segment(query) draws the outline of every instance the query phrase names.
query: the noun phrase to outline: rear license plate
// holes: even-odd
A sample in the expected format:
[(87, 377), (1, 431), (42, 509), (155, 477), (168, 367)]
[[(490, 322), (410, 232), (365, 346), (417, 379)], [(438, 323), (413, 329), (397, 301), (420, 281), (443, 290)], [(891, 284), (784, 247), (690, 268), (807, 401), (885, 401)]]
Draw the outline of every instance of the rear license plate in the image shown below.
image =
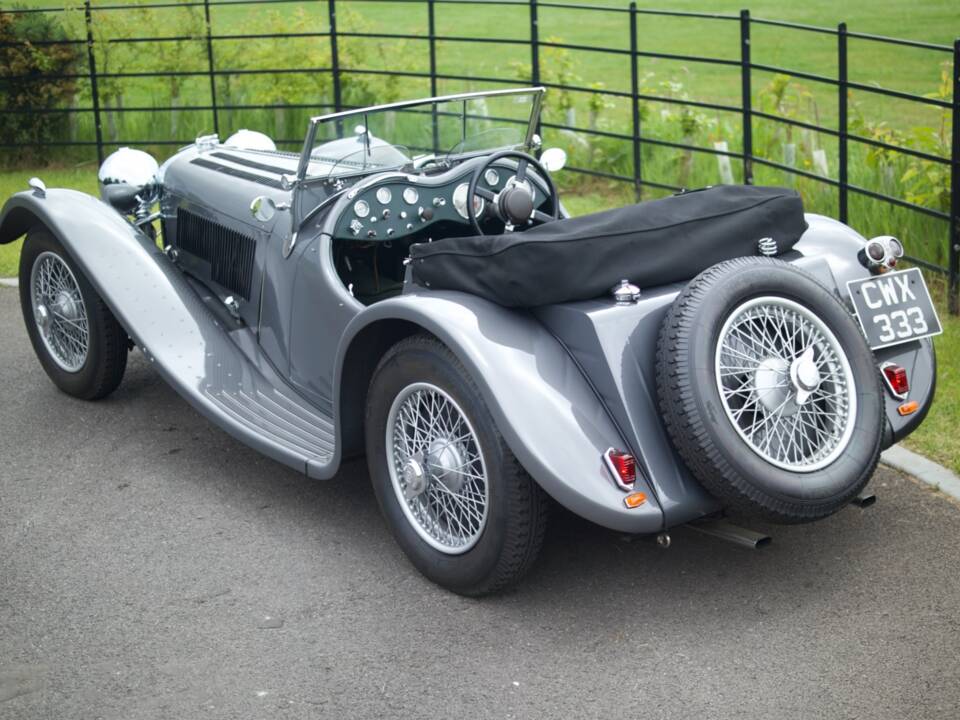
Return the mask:
[(920, 270), (915, 267), (904, 271), (893, 272), (865, 279), (849, 281), (847, 285), (857, 316), (871, 349), (878, 349), (940, 334), (942, 328)]

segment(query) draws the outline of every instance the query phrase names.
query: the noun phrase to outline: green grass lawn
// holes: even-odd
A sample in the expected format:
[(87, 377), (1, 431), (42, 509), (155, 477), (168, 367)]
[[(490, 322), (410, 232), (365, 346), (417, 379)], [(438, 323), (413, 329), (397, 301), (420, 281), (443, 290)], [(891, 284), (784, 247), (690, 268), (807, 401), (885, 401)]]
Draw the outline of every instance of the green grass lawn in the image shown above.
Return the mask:
[[(917, 432), (907, 438), (904, 444), (960, 474), (960, 387), (960, 317), (948, 315), (941, 301), (937, 307), (945, 332), (934, 340), (938, 363), (938, 373), (936, 397), (928, 416)], [(937, 293), (936, 284), (932, 284), (931, 290), (942, 297), (942, 292)]]

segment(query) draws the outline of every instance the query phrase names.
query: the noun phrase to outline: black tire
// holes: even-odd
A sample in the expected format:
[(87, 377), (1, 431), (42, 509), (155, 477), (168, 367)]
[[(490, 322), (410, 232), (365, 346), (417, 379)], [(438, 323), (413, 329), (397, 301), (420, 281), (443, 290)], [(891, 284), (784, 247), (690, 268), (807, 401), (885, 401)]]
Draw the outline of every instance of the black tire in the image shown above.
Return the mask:
[[(543, 543), (548, 505), (546, 495), (523, 469), (502, 438), (474, 382), (450, 350), (431, 336), (416, 335), (398, 342), (384, 355), (374, 373), (369, 390), (365, 422), (366, 448), (370, 475), (380, 508), (397, 542), (418, 570), (430, 580), (458, 594), (478, 596), (500, 591), (520, 580), (532, 566)], [(475, 432), (486, 469), (488, 492), (487, 521), (475, 545), (461, 555), (448, 554), (429, 545), (418, 533), (402, 508), (389, 471), (386, 444), (386, 429), (391, 406), (403, 390), (415, 383), (430, 383), (445, 392), (459, 405)]]
[[(659, 402), (669, 436), (691, 473), (729, 510), (782, 523), (806, 522), (825, 517), (843, 507), (859, 493), (875, 470), (879, 458), (884, 420), (884, 403), (878, 368), (857, 324), (839, 299), (809, 274), (792, 264), (770, 258), (744, 257), (717, 264), (697, 276), (676, 299), (662, 323), (657, 350), (657, 385)], [(742, 304), (767, 295), (795, 302), (813, 314), (833, 333), (847, 359), (856, 389), (856, 405), (852, 435), (842, 452), (822, 468), (808, 472), (792, 470), (770, 462), (753, 449), (734, 427), (718, 388), (714, 359), (723, 324)], [(783, 391), (788, 396), (796, 387)]]
[[(95, 400), (105, 397), (118, 387), (125, 372), (128, 350), (128, 337), (81, 270), (54, 235), (43, 227), (34, 227), (27, 235), (20, 257), (19, 280), (21, 307), (28, 334), (36, 354), (44, 370), (58, 388), (69, 395), (86, 400)], [(34, 264), (43, 253), (51, 253), (57, 256), (67, 265), (76, 281), (85, 307), (88, 327), (88, 345), (86, 357), (81, 367), (75, 371), (66, 370), (58, 364), (45, 344), (36, 321), (31, 293), (31, 274)]]

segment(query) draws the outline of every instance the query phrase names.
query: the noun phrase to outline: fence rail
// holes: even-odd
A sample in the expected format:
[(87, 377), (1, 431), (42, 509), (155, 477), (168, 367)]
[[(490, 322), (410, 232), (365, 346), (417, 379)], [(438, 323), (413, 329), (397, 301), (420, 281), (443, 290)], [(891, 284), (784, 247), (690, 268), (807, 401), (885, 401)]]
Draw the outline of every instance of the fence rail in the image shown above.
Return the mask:
[[(629, 126), (621, 133), (544, 121), (541, 127), (630, 142), (632, 173), (626, 175), (595, 167), (570, 167), (572, 172), (631, 184), (639, 199), (644, 187), (677, 192), (679, 187), (644, 176), (642, 147), (657, 146), (733, 159), (741, 165), (743, 182), (752, 183), (755, 166), (766, 167), (821, 183), (836, 190), (840, 221), (849, 222), (851, 193), (946, 222), (947, 266), (912, 257), (914, 263), (947, 276), (949, 312), (960, 313), (960, 38), (952, 46), (851, 31), (843, 22), (834, 28), (753, 17), (747, 9), (735, 14), (640, 9), (634, 1), (625, 6), (588, 5), (540, 0), (355, 0), (351, 3), (403, 3), (426, 8), (426, 34), (345, 31), (337, 27), (337, 0), (315, 0), (310, 4), (326, 5), (328, 30), (316, 32), (266, 33), (214, 33), (210, 14), (223, 7), (290, 4), (292, 0), (191, 0), (187, 2), (156, 2), (133, 5), (82, 3), (86, 38), (34, 40), (33, 45), (73, 45), (86, 47), (86, 72), (57, 75), (5, 75), (0, 69), (0, 83), (13, 80), (28, 82), (56, 79), (86, 80), (90, 83), (92, 101), (89, 107), (0, 108), (0, 114), (88, 114), (93, 118), (94, 140), (38, 141), (37, 146), (94, 148), (101, 162), (107, 148), (123, 145), (175, 146), (189, 143), (193, 139), (143, 138), (105, 140), (100, 82), (128, 78), (209, 78), (208, 102), (192, 105), (114, 107), (109, 112), (211, 112), (214, 131), (219, 133), (223, 111), (283, 109), (349, 109), (343, 99), (343, 76), (362, 74), (429, 81), (430, 93), (436, 95), (439, 81), (502, 85), (518, 83), (516, 78), (473, 76), (441, 72), (437, 55), (437, 43), (497, 44), (529, 48), (530, 83), (554, 89), (617, 98), (629, 102)], [(849, 99), (852, 90), (950, 111), (952, 126), (950, 157), (851, 133)], [(950, 211), (933, 208), (853, 184), (848, 176), (851, 142), (950, 167)], [(952, 98), (931, 97), (851, 80), (848, 74), (849, 40), (921, 50), (951, 61)], [(707, 64), (740, 71), (739, 105), (658, 95), (641, 91), (637, 61), (641, 58)], [(741, 151), (720, 149), (650, 137), (643, 133), (641, 106), (646, 101), (731, 113), (741, 117)], [(641, 48), (638, 38), (639, 18), (656, 16), (714, 21), (738, 28), (738, 47), (728, 58), (657, 52)], [(781, 74), (836, 88), (837, 122), (836, 128), (771, 113), (754, 107), (754, 72)], [(837, 141), (838, 174), (836, 179), (757, 155), (753, 149), (756, 119), (823, 134)], [(264, 104), (239, 104), (218, 99), (217, 78), (240, 75), (279, 75), (329, 73), (333, 102)], [(836, 77), (757, 62), (752, 56), (751, 29), (766, 26), (836, 38)], [(325, 38), (329, 41), (330, 65), (310, 68), (223, 68), (217, 62), (218, 42), (281, 40), (295, 38)], [(97, 70), (97, 43), (169, 43), (190, 41), (203, 43), (206, 63), (204, 69), (148, 72), (121, 72)], [(541, 76), (542, 53), (545, 48), (625, 57), (630, 62), (629, 91), (551, 83)], [(204, 13), (203, 34), (151, 35), (97, 39), (96, 22), (100, 13), (136, 9), (198, 8)], [(604, 47), (540, 39), (540, 14), (544, 9), (627, 15), (625, 47)], [(526, 8), (529, 26), (526, 38), (475, 37), (437, 34), (436, 6), (481, 6), (493, 12), (499, 7)], [(428, 68), (426, 72), (343, 66), (338, 40), (345, 38), (425, 43)], [(0, 8), (0, 14), (61, 13), (76, 9), (68, 7)], [(297, 146), (302, 138), (278, 139), (278, 143)], [(20, 143), (0, 143), (0, 147), (12, 147)]]

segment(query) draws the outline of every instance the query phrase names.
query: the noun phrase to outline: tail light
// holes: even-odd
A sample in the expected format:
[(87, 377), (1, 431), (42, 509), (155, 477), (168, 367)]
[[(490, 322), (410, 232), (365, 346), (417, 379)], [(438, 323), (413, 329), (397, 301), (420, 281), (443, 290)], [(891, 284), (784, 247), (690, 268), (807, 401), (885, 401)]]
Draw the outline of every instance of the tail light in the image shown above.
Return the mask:
[(604, 462), (613, 479), (619, 488), (626, 491), (632, 490), (636, 479), (636, 463), (635, 458), (630, 454), (610, 447), (603, 455)]
[(893, 363), (885, 363), (881, 368), (882, 373), (888, 387), (895, 396), (901, 399), (905, 398), (909, 391), (909, 383), (907, 373), (903, 367)]
[(880, 274), (896, 267), (899, 260), (904, 254), (903, 244), (893, 236), (878, 236), (867, 241), (859, 256), (861, 261), (873, 274)]

